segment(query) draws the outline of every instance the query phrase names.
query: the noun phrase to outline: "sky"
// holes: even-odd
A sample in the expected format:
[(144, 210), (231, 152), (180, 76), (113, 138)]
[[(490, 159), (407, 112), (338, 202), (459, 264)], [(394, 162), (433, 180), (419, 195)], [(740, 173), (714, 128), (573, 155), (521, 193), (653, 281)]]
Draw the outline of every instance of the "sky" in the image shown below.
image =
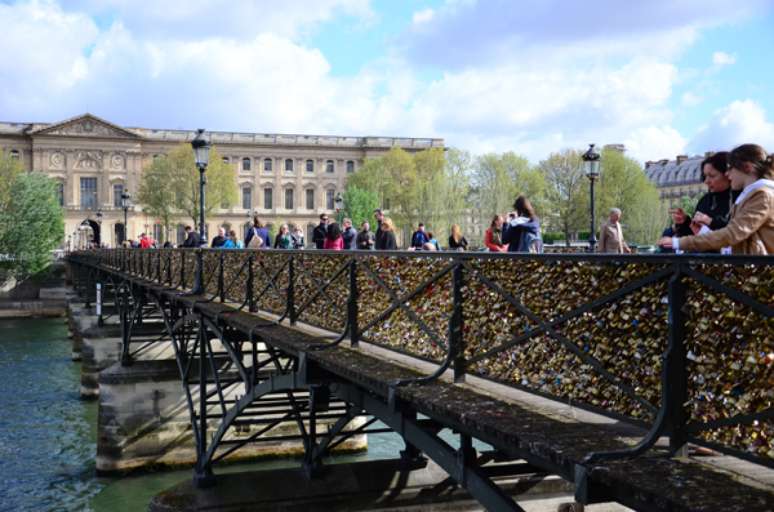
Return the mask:
[(774, 152), (774, 0), (186, 0), (48, 0), (0, 1), (0, 121), (54, 122), (88, 112), (122, 126), (276, 133), (440, 137), (449, 145), (474, 153), (515, 151), (536, 162), (563, 148), (583, 148), (588, 144), (625, 143), (628, 155), (642, 161), (727, 149), (744, 142), (756, 142)]

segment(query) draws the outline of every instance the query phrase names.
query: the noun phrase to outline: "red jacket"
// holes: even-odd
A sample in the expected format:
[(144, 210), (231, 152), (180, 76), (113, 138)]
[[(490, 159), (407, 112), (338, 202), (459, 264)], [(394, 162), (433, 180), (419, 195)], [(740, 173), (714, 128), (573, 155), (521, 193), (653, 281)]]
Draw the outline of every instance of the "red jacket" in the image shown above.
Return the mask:
[(140, 239), (140, 248), (145, 249), (152, 248), (153, 246), (153, 241), (150, 237), (146, 237)]
[(492, 242), (492, 228), (485, 230), (485, 235), (484, 240), (485, 246), (492, 252), (507, 252), (508, 247), (504, 244), (498, 245)]
[(338, 250), (343, 250), (344, 244), (343, 237), (339, 236), (336, 240), (331, 241), (327, 236), (324, 241), (323, 249)]

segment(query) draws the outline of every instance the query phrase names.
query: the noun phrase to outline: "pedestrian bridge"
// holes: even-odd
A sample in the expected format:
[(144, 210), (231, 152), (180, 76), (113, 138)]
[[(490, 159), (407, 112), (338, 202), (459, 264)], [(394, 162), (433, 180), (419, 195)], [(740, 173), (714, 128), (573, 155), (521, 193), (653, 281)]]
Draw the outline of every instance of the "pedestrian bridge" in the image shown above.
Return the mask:
[[(212, 468), (229, 453), (270, 433), (279, 420), (270, 407), (283, 399), (282, 421), (296, 421), (305, 447), (304, 466), (312, 479), (327, 452), (354, 434), (392, 429), (407, 443), (402, 456), (408, 466), (429, 456), (488, 510), (522, 510), (517, 500), (499, 487), (497, 476), (527, 472), (557, 475), (574, 485), (579, 503), (617, 502), (638, 510), (774, 510), (774, 269), (770, 258), (721, 256), (444, 253), (147, 249), (77, 251), (68, 256), (72, 278), (88, 298), (97, 282), (115, 294), (123, 331), (123, 364), (130, 365), (137, 348), (131, 333), (147, 314), (161, 315), (166, 326), (166, 342), (174, 347), (197, 445), (196, 483), (203, 486), (217, 484)], [(244, 424), (266, 425), (248, 439), (237, 434)], [(325, 432), (317, 431), (317, 421), (323, 417), (336, 421)], [(345, 428), (354, 418), (367, 417), (355, 430)], [(454, 442), (440, 432), (452, 430)]]

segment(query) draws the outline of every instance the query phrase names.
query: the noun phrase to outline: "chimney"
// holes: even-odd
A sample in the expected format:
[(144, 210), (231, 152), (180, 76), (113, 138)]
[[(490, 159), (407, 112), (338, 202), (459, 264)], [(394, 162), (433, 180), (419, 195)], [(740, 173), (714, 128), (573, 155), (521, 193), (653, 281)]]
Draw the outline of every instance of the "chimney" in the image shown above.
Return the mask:
[(626, 149), (624, 144), (618, 143), (614, 143), (616, 144), (605, 144), (604, 149), (612, 150), (617, 151), (621, 153), (625, 153)]
[(688, 159), (688, 155), (677, 155), (676, 160), (678, 165), (682, 163), (686, 160)]
[(645, 162), (645, 169), (649, 169), (655, 162), (649, 160)]

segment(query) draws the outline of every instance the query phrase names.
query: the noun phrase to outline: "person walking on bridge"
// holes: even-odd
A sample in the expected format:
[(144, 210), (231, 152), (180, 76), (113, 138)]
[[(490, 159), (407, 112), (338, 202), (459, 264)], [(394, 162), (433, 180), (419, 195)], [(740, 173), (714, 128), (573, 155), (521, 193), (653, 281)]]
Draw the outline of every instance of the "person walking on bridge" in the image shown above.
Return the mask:
[(186, 225), (184, 229), (186, 234), (186, 238), (183, 243), (181, 247), (188, 248), (195, 248), (199, 247), (200, 243), (200, 238), (198, 233), (192, 229), (191, 225)]
[(601, 227), (600, 234), (600, 238), (598, 248), (598, 252), (605, 253), (631, 253), (631, 250), (624, 240), (620, 220), (622, 213), (620, 209), (616, 208), (611, 208), (608, 221)]

